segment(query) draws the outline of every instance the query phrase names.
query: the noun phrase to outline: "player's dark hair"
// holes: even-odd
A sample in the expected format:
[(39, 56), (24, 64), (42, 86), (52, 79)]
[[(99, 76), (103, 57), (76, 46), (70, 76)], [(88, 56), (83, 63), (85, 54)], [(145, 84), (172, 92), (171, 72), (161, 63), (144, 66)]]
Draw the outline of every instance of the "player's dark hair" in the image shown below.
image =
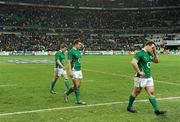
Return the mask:
[(67, 49), (68, 46), (64, 43), (60, 45), (60, 48), (65, 48), (66, 47)]
[(156, 45), (153, 41), (149, 41), (145, 43), (145, 46), (150, 46), (154, 44), (156, 47)]
[(80, 39), (76, 39), (75, 41), (74, 39), (73, 45), (75, 45), (79, 43), (80, 42), (82, 41)]

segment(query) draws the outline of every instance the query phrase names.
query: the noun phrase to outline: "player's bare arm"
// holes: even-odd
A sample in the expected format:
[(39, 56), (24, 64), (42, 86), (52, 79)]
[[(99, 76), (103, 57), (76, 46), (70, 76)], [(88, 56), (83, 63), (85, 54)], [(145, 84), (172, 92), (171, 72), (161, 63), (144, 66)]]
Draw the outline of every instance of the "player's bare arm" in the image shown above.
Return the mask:
[(58, 65), (62, 67), (64, 69), (65, 68), (61, 62), (59, 61), (61, 60), (57, 60)]
[(139, 73), (143, 78), (145, 74), (143, 73), (145, 72), (140, 71), (139, 67), (138, 66), (138, 59), (137, 61), (134, 57), (131, 62), (132, 65), (134, 70), (138, 73)]
[(155, 50), (153, 50), (154, 57), (152, 61), (152, 62), (157, 63), (159, 63), (159, 56), (157, 55)]
[(70, 77), (72, 77), (72, 73), (71, 62), (73, 60), (68, 60), (67, 69), (67, 71)]

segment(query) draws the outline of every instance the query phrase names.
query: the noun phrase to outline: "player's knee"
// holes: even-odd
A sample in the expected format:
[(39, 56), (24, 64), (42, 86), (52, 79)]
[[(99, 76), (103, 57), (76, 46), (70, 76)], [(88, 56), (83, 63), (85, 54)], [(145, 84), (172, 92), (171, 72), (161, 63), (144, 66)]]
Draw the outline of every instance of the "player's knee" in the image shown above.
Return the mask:
[(140, 94), (135, 93), (131, 95), (135, 96), (133, 97), (136, 97)]
[(152, 91), (150, 91), (149, 94), (149, 96), (154, 96), (154, 92)]
[(140, 90), (136, 90), (135, 92), (134, 90), (134, 95), (137, 96), (139, 95), (141, 91)]
[(137, 96), (141, 93), (136, 93), (133, 95)]
[(81, 82), (77, 81), (73, 83), (75, 84), (74, 85), (78, 88), (80, 87), (80, 83)]
[(74, 86), (74, 91), (75, 91), (81, 87), (78, 86)]
[(77, 84), (76, 85), (77, 90), (79, 87), (80, 89), (80, 84), (79, 83)]

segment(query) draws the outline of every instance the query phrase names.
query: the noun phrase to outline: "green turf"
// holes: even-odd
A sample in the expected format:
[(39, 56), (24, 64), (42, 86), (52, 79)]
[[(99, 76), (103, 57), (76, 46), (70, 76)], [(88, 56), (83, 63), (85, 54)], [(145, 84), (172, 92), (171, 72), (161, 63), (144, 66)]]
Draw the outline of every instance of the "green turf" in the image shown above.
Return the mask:
[[(49, 93), (50, 84), (53, 74), (53, 64), (24, 64), (8, 63), (7, 60), (27, 60), (25, 61), (34, 60), (47, 60), (52, 62), (55, 58), (52, 56), (13, 56), (9, 57), (0, 57), (0, 115), (6, 113), (26, 111), (42, 109), (78, 106), (74, 104), (75, 100), (74, 94), (70, 95), (69, 103), (64, 103), (63, 98), (63, 94), (65, 87), (63, 80), (59, 80), (56, 85), (57, 94), (53, 95)], [(164, 100), (158, 101), (159, 105), (163, 110), (167, 110), (169, 112), (164, 116), (156, 116), (153, 114), (153, 110), (149, 102), (134, 103), (139, 112), (136, 114), (128, 113), (126, 110), (127, 103), (123, 103), (119, 104), (89, 107), (47, 111), (32, 113), (27, 113), (16, 115), (0, 116), (0, 122), (176, 122), (180, 121), (180, 99), (173, 100)], [(84, 78), (81, 87), (81, 94), (82, 100), (86, 101), (88, 105), (91, 104), (107, 103), (116, 102), (127, 101), (133, 85), (132, 77), (134, 73), (130, 64), (132, 56), (83, 56), (82, 61)], [(175, 97), (179, 97), (180, 95), (180, 56), (160, 56), (160, 64), (152, 64), (153, 74), (155, 80), (156, 96), (158, 98)], [(146, 99), (148, 98), (144, 90), (141, 95), (136, 100)], [(167, 84), (169, 83), (176, 83), (174, 84)]]

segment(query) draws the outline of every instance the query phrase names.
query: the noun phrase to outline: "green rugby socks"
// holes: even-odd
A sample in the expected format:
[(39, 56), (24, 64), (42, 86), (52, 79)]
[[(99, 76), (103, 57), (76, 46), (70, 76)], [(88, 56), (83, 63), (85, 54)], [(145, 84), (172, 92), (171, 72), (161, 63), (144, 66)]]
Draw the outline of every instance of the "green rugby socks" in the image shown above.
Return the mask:
[(51, 86), (51, 90), (54, 90), (55, 85), (57, 80), (53, 80), (55, 81), (52, 81)]
[(71, 94), (74, 90), (72, 86), (70, 89), (69, 87), (69, 89), (66, 93), (67, 95)]
[(131, 108), (135, 100), (135, 97), (132, 95), (130, 95), (129, 99), (128, 108)]
[(75, 94), (77, 103), (80, 102), (80, 89), (78, 87), (75, 91)]
[(70, 88), (70, 83), (68, 79), (65, 79), (64, 83), (65, 81), (65, 85), (68, 91)]
[(159, 110), (159, 107), (158, 107), (156, 99), (153, 97), (149, 97), (149, 100), (155, 111)]

